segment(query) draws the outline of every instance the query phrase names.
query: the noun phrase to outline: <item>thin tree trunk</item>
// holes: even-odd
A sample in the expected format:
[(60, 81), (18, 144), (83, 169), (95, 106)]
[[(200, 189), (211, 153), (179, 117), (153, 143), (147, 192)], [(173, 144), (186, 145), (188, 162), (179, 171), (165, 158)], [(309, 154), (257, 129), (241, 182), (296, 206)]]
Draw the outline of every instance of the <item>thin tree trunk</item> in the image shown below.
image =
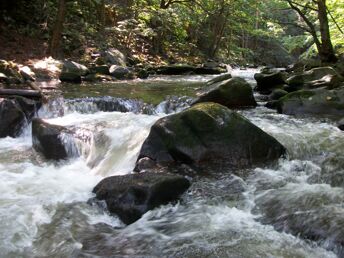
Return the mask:
[(326, 0), (319, 0), (317, 1), (318, 7), (318, 15), (320, 31), (321, 39), (321, 50), (320, 48), (319, 54), (321, 61), (325, 62), (334, 63), (338, 60), (335, 54), (331, 40), (328, 19), (327, 15)]
[(66, 0), (59, 0), (59, 4), (58, 11), (55, 23), (52, 31), (52, 35), (50, 41), (48, 49), (48, 54), (52, 56), (53, 57), (57, 57), (59, 52), (60, 45), (62, 32), (63, 30), (63, 24), (65, 19), (66, 9)]

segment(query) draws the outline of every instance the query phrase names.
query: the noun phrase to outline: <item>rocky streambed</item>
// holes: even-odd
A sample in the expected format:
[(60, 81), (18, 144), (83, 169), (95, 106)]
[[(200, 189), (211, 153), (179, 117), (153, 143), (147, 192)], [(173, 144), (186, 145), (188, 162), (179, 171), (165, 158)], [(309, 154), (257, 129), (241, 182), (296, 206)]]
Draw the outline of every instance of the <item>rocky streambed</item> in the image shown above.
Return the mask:
[[(343, 133), (337, 128), (335, 122), (326, 118), (303, 117), (297, 118), (278, 113), (256, 102), (245, 81), (235, 79), (225, 83), (221, 82), (194, 99), (212, 76), (198, 76), (176, 77), (172, 76), (163, 78), (168, 86), (173, 83), (182, 87), (186, 81), (190, 86), (189, 97), (178, 98), (172, 97), (158, 104), (124, 98), (114, 95), (103, 98), (101, 92), (87, 99), (57, 98), (43, 105), (36, 115), (44, 120), (37, 119), (16, 138), (0, 138), (0, 166), (2, 195), (0, 200), (1, 228), (0, 256), (17, 257), (229, 257), (341, 257), (343, 253), (343, 170), (344, 160), (341, 149), (344, 143)], [(244, 78), (253, 85), (254, 69), (232, 73)], [(227, 96), (228, 87), (236, 90), (236, 99), (219, 100), (219, 96)], [(155, 93), (154, 87), (145, 86), (144, 96)], [(107, 92), (118, 92), (115, 87), (107, 86)], [(129, 96), (137, 88), (129, 85)], [(164, 83), (160, 83), (159, 93), (164, 92)], [(78, 91), (74, 86), (71, 90), (69, 97)], [(255, 93), (256, 100), (263, 99)], [(51, 151), (59, 146), (61, 151)], [(219, 104), (208, 104), (208, 100)], [(141, 172), (133, 175), (133, 170)]]

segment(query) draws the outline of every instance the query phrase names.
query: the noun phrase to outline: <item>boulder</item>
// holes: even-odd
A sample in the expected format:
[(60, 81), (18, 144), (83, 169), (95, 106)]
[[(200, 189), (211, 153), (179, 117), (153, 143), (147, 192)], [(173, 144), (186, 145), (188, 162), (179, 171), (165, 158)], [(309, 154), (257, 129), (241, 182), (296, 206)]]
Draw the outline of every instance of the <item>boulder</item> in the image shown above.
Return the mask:
[(336, 117), (344, 115), (344, 88), (340, 88), (332, 90), (321, 89), (309, 90), (302, 90), (293, 92), (288, 94), (280, 99), (277, 104), (277, 109), (279, 113), (291, 115), (319, 115), (332, 116)]
[(82, 79), (87, 82), (91, 82), (108, 81), (113, 81), (114, 79), (114, 78), (108, 75), (100, 74), (96, 74), (92, 73), (87, 75)]
[(77, 146), (77, 141), (85, 142), (89, 141), (91, 137), (91, 133), (84, 130), (82, 134), (62, 126), (50, 124), (39, 118), (35, 118), (32, 122), (32, 136), (33, 148), (37, 151), (43, 154), (46, 159), (56, 160), (60, 160), (80, 156), (79, 150)]
[(175, 201), (189, 188), (190, 184), (189, 180), (181, 176), (172, 174), (145, 172), (144, 173), (132, 174), (121, 176), (114, 176), (103, 179), (93, 190), (98, 200), (104, 200), (110, 213), (118, 215), (121, 220), (126, 224), (130, 224), (133, 223), (142, 217), (142, 215), (148, 211), (165, 204)]
[(29, 124), (32, 118), (41, 105), (41, 102), (22, 97), (17, 96), (13, 98), (0, 98), (0, 138), (9, 136), (14, 137), (18, 136), (22, 131), (23, 127), (28, 124)]
[(194, 104), (198, 103), (207, 102), (214, 102), (225, 106), (231, 108), (240, 108), (253, 107), (258, 106), (254, 98), (253, 93), (252, 87), (244, 79), (236, 77), (231, 79), (220, 82), (210, 86), (210, 90), (204, 93), (195, 100)]
[(92, 67), (90, 70), (91, 73), (95, 74), (110, 75), (109, 67), (106, 65), (97, 65), (99, 66)]
[(272, 90), (278, 88), (282, 88), (285, 83), (284, 74), (280, 71), (276, 71), (278, 72), (268, 73), (256, 73), (254, 76), (255, 80), (257, 81), (257, 85), (256, 90), (262, 93), (267, 94), (271, 94)]
[(131, 71), (126, 67), (124, 67), (116, 65), (112, 65), (110, 68), (109, 73), (110, 71), (111, 76), (115, 77), (117, 79), (126, 79), (130, 78), (131, 74)]
[(231, 79), (232, 77), (230, 73), (226, 73), (219, 75), (208, 81), (207, 81), (206, 85), (209, 86), (219, 82)]
[(306, 72), (291, 76), (286, 80), (287, 84), (293, 87), (303, 87), (303, 86), (308, 84), (308, 85), (312, 84), (312, 80), (313, 81), (321, 80), (324, 76), (330, 75), (334, 75), (340, 77), (340, 75), (331, 67), (317, 67), (319, 68), (314, 68)]
[(311, 81), (305, 82), (303, 86), (304, 89), (311, 89), (324, 87), (328, 89), (332, 89), (340, 87), (340, 86), (342, 82), (343, 78), (337, 75), (333, 75), (329, 74), (321, 78), (322, 79)]
[(126, 66), (126, 58), (123, 53), (116, 49), (110, 49), (101, 53), (101, 56), (105, 62), (112, 65), (125, 66)]
[(168, 75), (178, 75), (199, 74), (218, 74), (225, 73), (228, 71), (224, 68), (218, 67), (213, 68), (211, 67), (201, 67), (185, 64), (173, 64), (175, 65), (162, 66), (157, 68), (155, 71), (157, 74)]
[(68, 61), (64, 61), (63, 64), (62, 70), (59, 78), (61, 81), (72, 82), (77, 82), (75, 83), (81, 82), (81, 76), (84, 76), (88, 74), (89, 72), (88, 68), (85, 66), (72, 61), (66, 60)]
[[(193, 167), (201, 173), (214, 171), (225, 172), (234, 168), (244, 168), (275, 161), (286, 152), (285, 148), (275, 139), (266, 133), (239, 114), (221, 105), (214, 103), (200, 103), (182, 112), (159, 119), (151, 128), (149, 135), (143, 144), (136, 164), (140, 164), (141, 158), (148, 158), (155, 162), (156, 168), (163, 167), (168, 168), (185, 164)], [(137, 165), (134, 171), (140, 171)]]
[(338, 123), (337, 125), (340, 130), (344, 131), (344, 119), (341, 119)]
[(271, 94), (269, 96), (269, 100), (278, 100), (288, 94), (288, 92), (284, 90), (280, 89), (277, 89), (273, 90)]

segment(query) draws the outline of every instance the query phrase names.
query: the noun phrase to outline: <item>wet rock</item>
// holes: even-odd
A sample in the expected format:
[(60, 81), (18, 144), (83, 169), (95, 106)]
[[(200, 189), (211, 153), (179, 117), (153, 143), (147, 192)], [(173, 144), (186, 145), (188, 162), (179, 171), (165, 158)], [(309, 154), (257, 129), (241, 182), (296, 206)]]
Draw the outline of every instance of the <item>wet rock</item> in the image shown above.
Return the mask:
[(279, 113), (291, 115), (317, 115), (342, 116), (344, 115), (344, 88), (340, 88), (333, 90), (320, 89), (310, 90), (302, 90), (293, 92), (288, 94), (282, 98), (278, 102), (277, 109)]
[(84, 76), (88, 74), (89, 72), (88, 68), (85, 66), (72, 61), (68, 61), (68, 60), (63, 62), (63, 65), (61, 73), (59, 79), (62, 81), (78, 83), (81, 82), (81, 76)]
[[(309, 88), (315, 88), (311, 86), (319, 80), (320, 80), (325, 76), (331, 75), (334, 76), (340, 77), (335, 70), (331, 67), (318, 67), (305, 72), (290, 77), (286, 80), (287, 84), (293, 87), (302, 87), (305, 85)], [(326, 78), (322, 79), (325, 80), (325, 79)]]
[(115, 65), (112, 65), (110, 68), (109, 73), (117, 79), (129, 79), (131, 74), (131, 71), (126, 67), (119, 66)]
[(112, 81), (114, 80), (113, 77), (109, 76), (110, 75), (96, 74), (89, 74), (83, 78), (84, 81), (89, 82), (93, 82), (108, 81)]
[(244, 168), (259, 164), (275, 161), (285, 153), (285, 149), (279, 142), (246, 119), (240, 115), (219, 104), (213, 103), (200, 103), (180, 113), (172, 115), (159, 119), (152, 127), (149, 135), (143, 144), (139, 155), (138, 160), (147, 157), (154, 161), (157, 167), (167, 167), (178, 166), (181, 164), (187, 164), (201, 172), (224, 172), (233, 168)]
[(268, 73), (269, 74), (261, 73), (256, 73), (254, 76), (255, 80), (257, 81), (257, 85), (256, 90), (264, 94), (270, 94), (272, 90), (278, 88), (282, 88), (285, 83), (284, 74), (280, 71), (276, 71), (278, 72)]
[(107, 96), (103, 97), (97, 97), (81, 98), (69, 99), (65, 101), (68, 110), (77, 112), (82, 113), (92, 113), (100, 111), (107, 112), (112, 112), (116, 111), (121, 112), (127, 112), (140, 113), (151, 114), (155, 113), (155, 109), (153, 105), (147, 104), (139, 100), (131, 99), (118, 98)]
[(303, 88), (307, 89), (311, 89), (325, 87), (328, 89), (332, 89), (340, 87), (340, 86), (342, 82), (342, 77), (340, 77), (337, 75), (332, 75), (328, 74), (330, 75), (325, 75), (325, 76), (318, 80), (311, 81), (307, 82), (304, 83)]
[(208, 81), (207, 81), (206, 85), (209, 86), (219, 82), (231, 79), (232, 77), (230, 73), (226, 73), (222, 74)]
[(337, 124), (339, 129), (343, 131), (344, 131), (344, 119), (342, 119), (337, 123), (339, 124)]
[(266, 108), (273, 109), (277, 109), (278, 105), (278, 101), (276, 100), (272, 100), (270, 101), (269, 101), (264, 105)]
[(155, 71), (157, 74), (168, 75), (178, 75), (199, 74), (218, 74), (225, 73), (226, 69), (218, 67), (213, 68), (211, 67), (199, 67), (191, 65), (183, 64), (174, 64), (176, 65), (171, 65), (158, 67)]
[(176, 175), (161, 173), (144, 172), (146, 173), (133, 174), (121, 176), (114, 176), (103, 179), (93, 190), (98, 200), (104, 200), (110, 213), (118, 215), (121, 220), (126, 224), (130, 224), (141, 218), (144, 213), (157, 207), (177, 200), (190, 186), (190, 182), (184, 177)]
[(126, 59), (123, 53), (116, 49), (110, 49), (101, 53), (101, 56), (105, 62), (106, 63), (113, 65), (124, 66), (126, 66)]
[(198, 103), (207, 102), (214, 102), (230, 108), (240, 108), (253, 107), (258, 106), (254, 98), (252, 88), (245, 80), (241, 78), (236, 77), (231, 79), (219, 82), (211, 86), (209, 90), (197, 98), (194, 104)]
[(137, 71), (137, 77), (141, 79), (147, 79), (149, 76), (149, 72), (145, 69), (139, 69), (141, 70)]
[(81, 134), (62, 126), (50, 124), (38, 118), (34, 118), (32, 122), (32, 136), (33, 148), (37, 151), (43, 154), (46, 159), (56, 160), (60, 160), (80, 156), (79, 150), (77, 146), (77, 140), (84, 142), (88, 142), (91, 137), (91, 133), (86, 131)]
[(40, 108), (41, 102), (22, 97), (15, 97), (13, 98), (0, 98), (0, 137), (7, 137), (5, 136), (15, 137), (19, 135), (22, 131), (23, 127), (28, 124), (29, 124), (36, 111)]
[(274, 89), (270, 95), (269, 94), (269, 99), (272, 100), (278, 100), (288, 94), (288, 92), (284, 90), (280, 89), (275, 89), (275, 91)]
[(110, 75), (109, 67), (106, 65), (97, 65), (99, 66), (92, 67), (90, 70), (90, 72), (95, 74)]

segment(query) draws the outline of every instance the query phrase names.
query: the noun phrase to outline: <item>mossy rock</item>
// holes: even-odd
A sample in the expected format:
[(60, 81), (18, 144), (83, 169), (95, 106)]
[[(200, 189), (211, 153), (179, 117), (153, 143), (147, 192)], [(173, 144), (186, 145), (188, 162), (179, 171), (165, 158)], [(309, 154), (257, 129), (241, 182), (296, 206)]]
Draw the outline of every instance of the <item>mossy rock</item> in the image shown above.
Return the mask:
[(340, 88), (333, 90), (320, 89), (310, 90), (302, 90), (290, 93), (285, 96), (278, 101), (277, 109), (279, 113), (291, 115), (308, 115), (335, 116), (335, 117), (344, 115), (344, 88)]
[(305, 85), (306, 84), (311, 84), (312, 81), (316, 81), (321, 79), (325, 76), (330, 75), (335, 75), (339, 77), (342, 77), (331, 67), (318, 67), (302, 73), (289, 77), (286, 81), (288, 85), (296, 87)]
[(278, 100), (288, 94), (288, 92), (282, 89), (276, 89), (269, 95), (269, 99), (272, 100)]
[(154, 161), (157, 167), (162, 167), (177, 166), (182, 164), (186, 164), (193, 167), (198, 171), (203, 172), (223, 172), (235, 168), (246, 168), (254, 165), (271, 162), (276, 160), (285, 153), (285, 148), (275, 139), (266, 133), (239, 114), (221, 105), (214, 103), (200, 103), (180, 113), (162, 118), (153, 125), (149, 134), (142, 147), (139, 155), (138, 162), (143, 158), (148, 158)]
[(237, 108), (256, 107), (257, 104), (254, 98), (252, 88), (245, 80), (241, 78), (236, 77), (231, 79), (219, 82), (214, 84), (210, 86), (210, 90), (202, 94), (193, 104), (199, 103), (206, 102), (214, 102), (225, 106), (231, 108)]

